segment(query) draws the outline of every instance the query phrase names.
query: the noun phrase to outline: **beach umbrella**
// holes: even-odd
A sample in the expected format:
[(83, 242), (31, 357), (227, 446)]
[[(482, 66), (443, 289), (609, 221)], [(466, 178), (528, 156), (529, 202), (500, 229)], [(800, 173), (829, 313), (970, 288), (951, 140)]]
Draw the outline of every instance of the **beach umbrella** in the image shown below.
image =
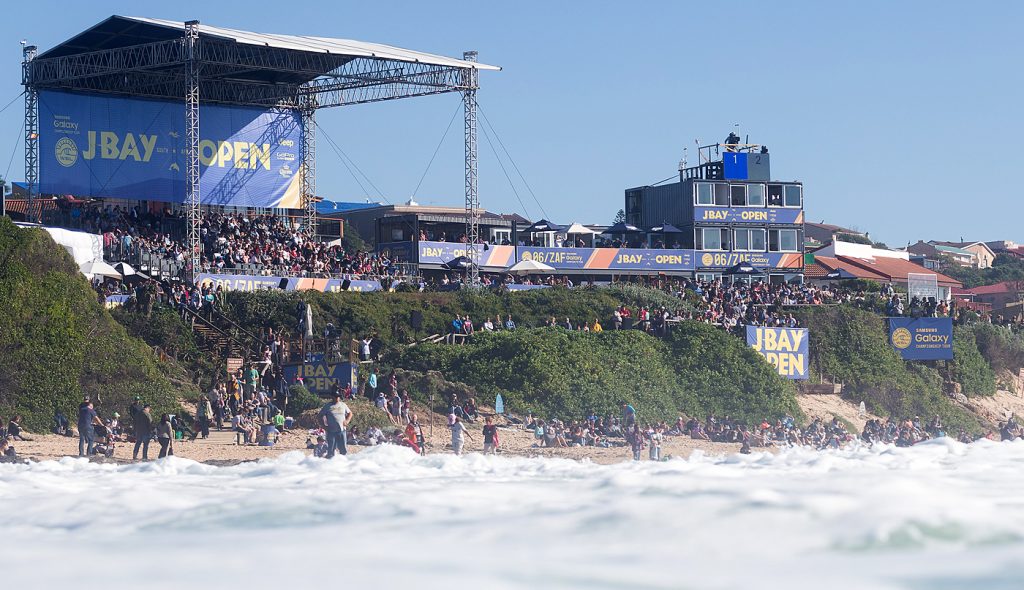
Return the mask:
[(114, 267), (103, 261), (86, 262), (80, 266), (80, 271), (90, 279), (95, 276), (101, 276), (113, 278), (121, 278), (121, 274)]
[(120, 275), (125, 277), (136, 274), (136, 271), (128, 264), (124, 262), (120, 262), (116, 264), (115, 263), (114, 268)]
[(624, 222), (620, 222), (611, 226), (602, 233), (605, 234), (615, 235), (638, 234), (644, 233), (644, 231), (637, 227)]
[(460, 256), (443, 264), (442, 267), (451, 270), (465, 270), (471, 267), (473, 263), (469, 257), (465, 256)]
[(553, 223), (545, 219), (541, 219), (522, 231), (524, 233), (530, 233), (553, 232), (563, 231), (564, 227)]
[(546, 264), (533, 260), (523, 260), (508, 268), (505, 272), (513, 274), (550, 273), (554, 271), (554, 268)]
[(762, 272), (748, 262), (741, 262), (723, 271), (723, 275), (742, 276), (760, 275)]
[(150, 276), (140, 271), (135, 271), (134, 274), (126, 275), (124, 277), (124, 282), (128, 283), (143, 282), (151, 280)]
[(826, 274), (824, 278), (827, 280), (841, 281), (842, 280), (854, 280), (858, 278), (854, 275), (848, 271), (844, 269), (836, 269)]

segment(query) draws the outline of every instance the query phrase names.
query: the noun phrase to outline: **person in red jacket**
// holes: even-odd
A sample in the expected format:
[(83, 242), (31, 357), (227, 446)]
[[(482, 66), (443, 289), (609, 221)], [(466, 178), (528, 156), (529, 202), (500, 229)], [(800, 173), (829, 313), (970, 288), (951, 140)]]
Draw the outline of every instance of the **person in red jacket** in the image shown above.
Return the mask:
[(484, 448), (484, 454), (494, 454), (499, 444), (497, 428), (493, 423), (493, 419), (491, 417), (487, 417), (483, 428)]

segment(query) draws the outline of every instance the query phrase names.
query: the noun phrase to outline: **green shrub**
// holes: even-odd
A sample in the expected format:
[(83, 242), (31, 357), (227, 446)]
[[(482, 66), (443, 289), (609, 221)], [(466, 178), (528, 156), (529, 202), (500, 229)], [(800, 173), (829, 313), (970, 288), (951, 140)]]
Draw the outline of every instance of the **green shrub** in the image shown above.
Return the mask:
[(289, 413), (300, 414), (306, 411), (320, 408), (327, 402), (311, 392), (304, 385), (296, 384), (289, 387)]
[(954, 330), (954, 358), (951, 364), (951, 376), (953, 380), (961, 384), (963, 393), (968, 396), (977, 395), (994, 395), (996, 391), (996, 384), (995, 373), (978, 348), (973, 329), (957, 326)]

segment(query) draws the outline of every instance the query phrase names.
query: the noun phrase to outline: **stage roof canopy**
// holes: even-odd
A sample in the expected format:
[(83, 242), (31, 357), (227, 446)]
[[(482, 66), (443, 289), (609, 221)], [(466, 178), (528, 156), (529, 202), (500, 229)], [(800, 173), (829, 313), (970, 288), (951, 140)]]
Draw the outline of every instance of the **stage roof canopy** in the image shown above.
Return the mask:
[[(257, 33), (200, 24), (198, 50), (201, 101), (244, 105), (300, 107), (310, 98), (317, 107), (336, 106), (460, 91), (474, 84), (476, 71), (501, 69), (494, 66), (373, 43), (322, 37)], [(28, 82), (34, 87), (184, 100), (187, 56), (184, 40), (186, 23), (138, 17), (113, 16), (38, 55), (28, 66)]]

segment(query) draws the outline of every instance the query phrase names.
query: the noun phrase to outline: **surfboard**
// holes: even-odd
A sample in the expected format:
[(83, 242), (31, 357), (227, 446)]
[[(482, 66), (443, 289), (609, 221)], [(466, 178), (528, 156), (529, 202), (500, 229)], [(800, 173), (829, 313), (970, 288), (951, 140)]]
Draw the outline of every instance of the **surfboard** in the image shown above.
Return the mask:
[(498, 394), (495, 399), (495, 412), (498, 414), (504, 414), (504, 404), (502, 396)]

